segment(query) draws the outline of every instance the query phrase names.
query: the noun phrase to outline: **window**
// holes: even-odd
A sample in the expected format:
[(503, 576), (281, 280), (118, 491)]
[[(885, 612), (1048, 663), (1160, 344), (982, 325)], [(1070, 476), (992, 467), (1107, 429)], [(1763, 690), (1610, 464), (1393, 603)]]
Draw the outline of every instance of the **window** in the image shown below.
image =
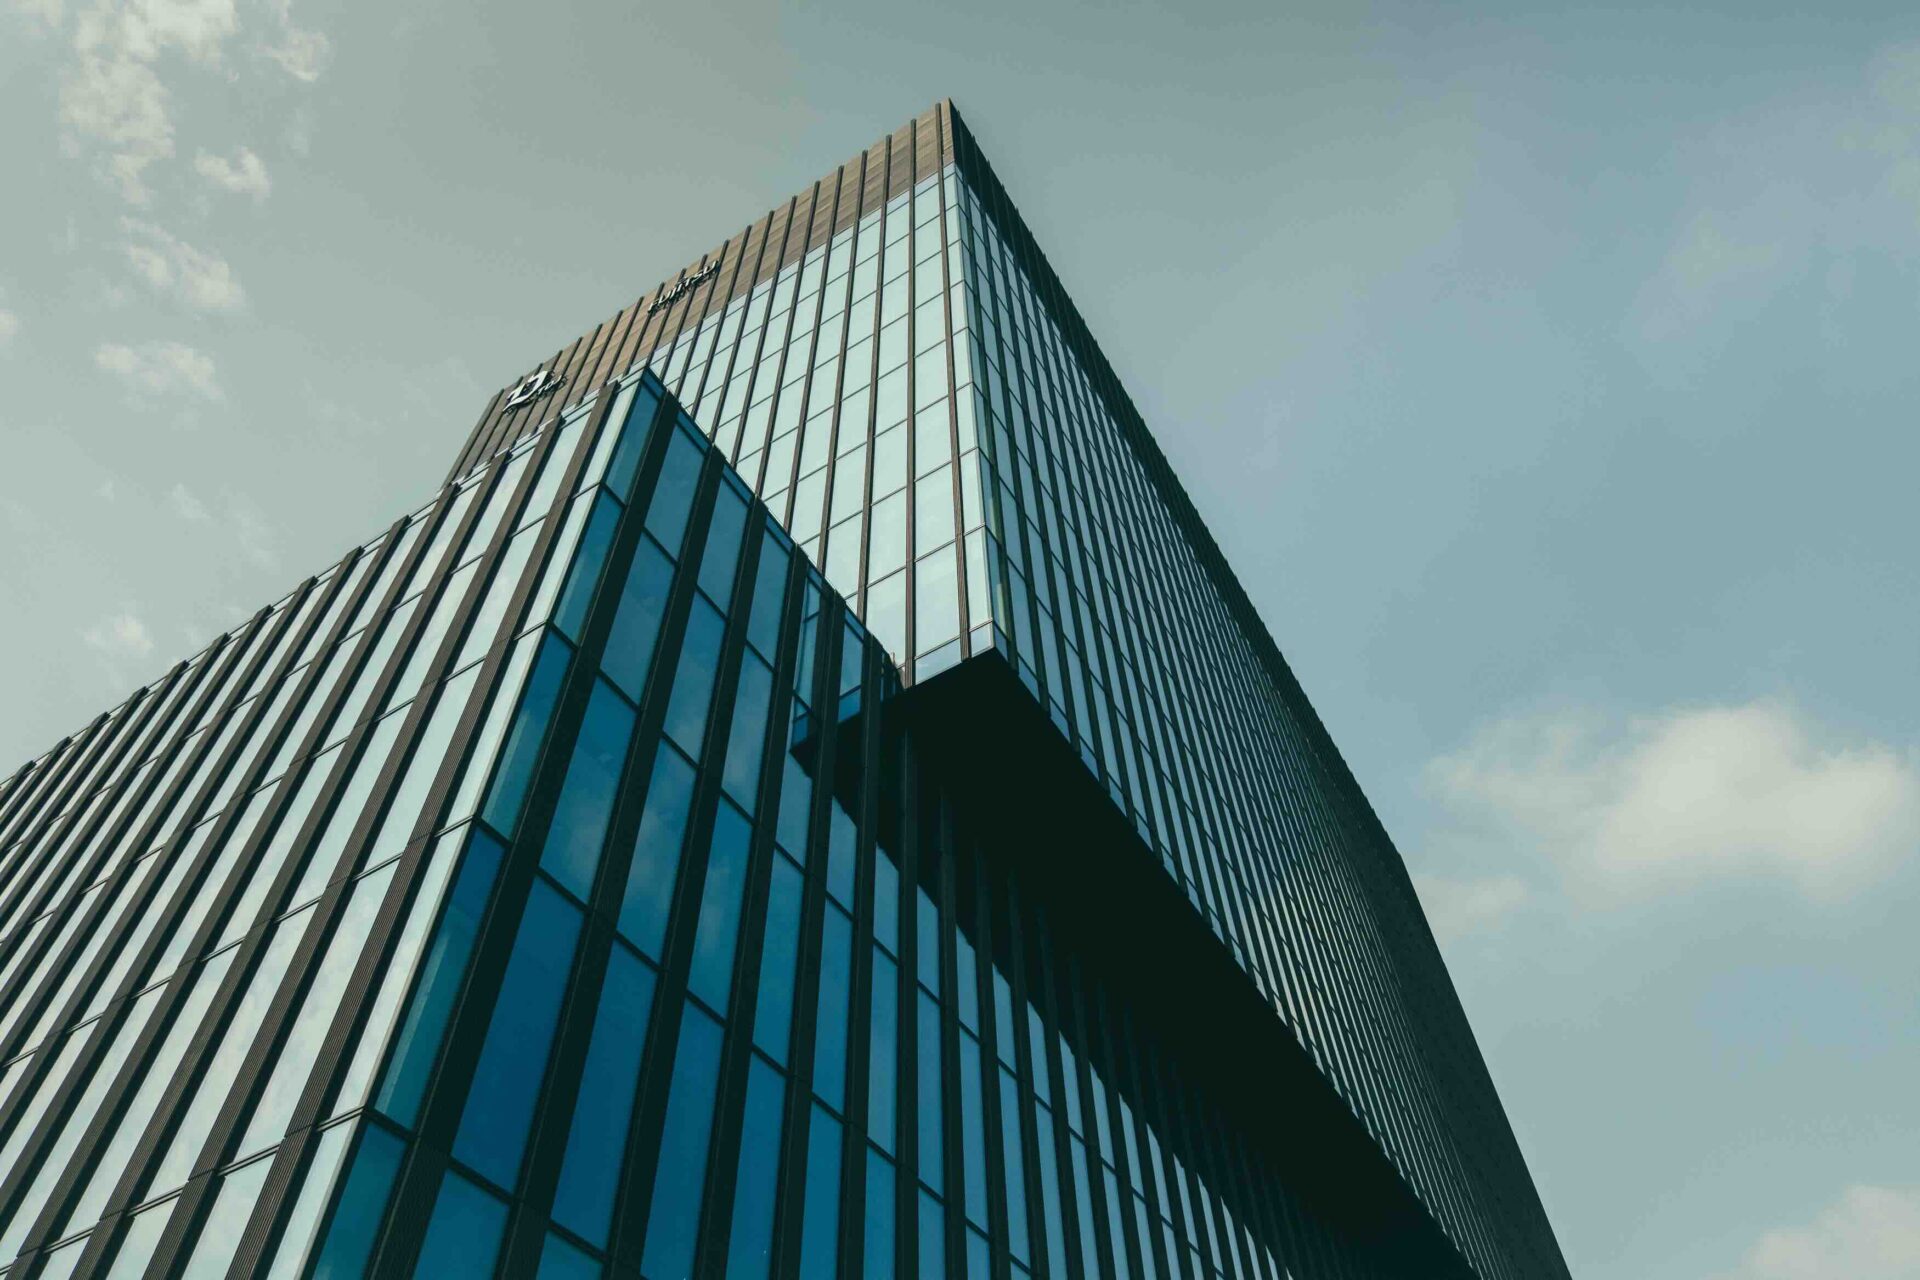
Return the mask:
[(655, 761), (638, 830), (617, 926), (620, 932), (650, 957), (659, 958), (675, 885), (694, 786), (694, 768), (676, 751), (662, 742)]
[(687, 988), (717, 1011), (725, 1011), (730, 992), (742, 902), (747, 874), (752, 830), (749, 822), (730, 804), (721, 802), (715, 818)]
[(691, 1276), (693, 1252), (707, 1162), (722, 1034), (720, 1024), (689, 1002), (684, 1009), (660, 1146), (641, 1267), (646, 1276)]
[(482, 1048), (452, 1154), (502, 1187), (515, 1186), (540, 1083), (544, 1073), (581, 923), (581, 913), (542, 880), (534, 880)]
[(654, 972), (625, 948), (616, 944), (611, 951), (554, 1201), (552, 1218), (593, 1244), (606, 1246), (654, 991)]
[(598, 680), (593, 690), (556, 805), (539, 865), (583, 902), (590, 896), (635, 720), (635, 709), (605, 680)]

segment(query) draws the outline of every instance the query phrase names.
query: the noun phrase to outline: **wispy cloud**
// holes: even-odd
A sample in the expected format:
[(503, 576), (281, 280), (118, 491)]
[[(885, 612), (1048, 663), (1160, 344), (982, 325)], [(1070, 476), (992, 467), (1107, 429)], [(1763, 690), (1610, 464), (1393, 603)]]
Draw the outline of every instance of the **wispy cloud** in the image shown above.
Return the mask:
[(1750, 1251), (1736, 1275), (1737, 1280), (1911, 1280), (1920, 1274), (1920, 1189), (1858, 1185), (1848, 1188), (1837, 1201), (1823, 1209), (1809, 1224), (1766, 1231)]
[(1720, 879), (1757, 878), (1786, 882), (1814, 900), (1846, 898), (1875, 882), (1920, 846), (1920, 762), (1914, 752), (1872, 741), (1842, 741), (1821, 732), (1792, 707), (1771, 701), (1735, 706), (1681, 708), (1628, 720), (1610, 720), (1584, 711), (1521, 715), (1490, 725), (1461, 750), (1432, 762), (1427, 774), (1431, 788), (1460, 824), (1481, 839), (1508, 843), (1564, 867), (1573, 888), (1606, 900)]
[(207, 522), (210, 518), (210, 513), (198, 497), (182, 483), (176, 483), (169, 491), (167, 498), (169, 508), (177, 517), (190, 522)]
[(17, 315), (13, 311), (0, 307), (0, 347), (4, 347), (18, 334), (20, 327), (20, 322)]
[[(231, 71), (226, 52), (241, 31), (241, 13), (234, 0), (95, 0), (71, 17), (60, 0), (14, 0), (17, 5), (55, 32), (71, 27), (71, 55), (60, 75), (58, 119), (63, 146), (70, 155), (90, 159), (103, 178), (129, 203), (145, 206), (152, 198), (149, 170), (177, 154), (172, 89), (162, 74), (170, 54), (202, 68)], [(307, 84), (319, 79), (329, 58), (330, 44), (324, 35), (293, 23), (289, 0), (267, 0), (263, 30), (257, 31), (251, 47), (283, 72)], [(197, 151), (194, 166), (205, 180), (260, 200), (268, 189), (264, 164), (244, 148), (233, 160)]]
[(1474, 879), (1461, 879), (1421, 873), (1413, 878), (1430, 927), (1441, 941), (1457, 940), (1495, 929), (1527, 902), (1530, 893), (1524, 882), (1511, 874)]
[(144, 621), (129, 609), (115, 614), (84, 630), (81, 637), (88, 647), (110, 659), (142, 658), (151, 653), (154, 647), (152, 635)]
[(159, 226), (135, 218), (123, 217), (120, 224), (128, 237), (123, 249), (134, 271), (156, 290), (175, 295), (195, 310), (236, 311), (245, 306), (245, 294), (226, 260), (186, 243)]
[(1648, 342), (1661, 345), (1697, 326), (1745, 317), (1796, 279), (1847, 281), (1856, 259), (1913, 267), (1920, 257), (1920, 45), (1894, 45), (1877, 51), (1849, 89), (1826, 99), (1734, 117), (1681, 144), (1696, 175), (1690, 199), (1679, 210), (1663, 258), (1653, 266), (1635, 301), (1635, 327)]
[(180, 396), (218, 402), (224, 397), (212, 359), (191, 347), (177, 342), (157, 341), (135, 347), (119, 344), (104, 344), (94, 352), (97, 367), (119, 378), (129, 391), (137, 395), (175, 397)]
[(226, 192), (251, 198), (257, 203), (265, 200), (271, 190), (271, 181), (264, 163), (257, 154), (244, 146), (237, 149), (231, 159), (202, 150), (197, 153), (194, 160), (195, 171), (210, 184)]

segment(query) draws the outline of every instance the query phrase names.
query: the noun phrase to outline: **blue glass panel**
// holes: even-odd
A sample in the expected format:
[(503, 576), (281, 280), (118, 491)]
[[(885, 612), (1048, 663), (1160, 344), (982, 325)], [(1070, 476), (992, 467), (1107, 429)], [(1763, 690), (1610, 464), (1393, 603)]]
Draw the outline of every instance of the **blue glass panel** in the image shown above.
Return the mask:
[(813, 1085), (817, 1095), (839, 1110), (844, 1107), (852, 954), (852, 923), (844, 913), (830, 906), (824, 913)]
[(414, 1273), (418, 1277), (485, 1276), (491, 1274), (496, 1263), (506, 1220), (507, 1206), (495, 1196), (460, 1175), (449, 1170), (439, 1191)]
[(917, 950), (917, 976), (920, 983), (937, 995), (941, 992), (940, 973), (940, 924), (937, 906), (925, 887), (918, 887), (916, 896)]
[(759, 560), (756, 568), (754, 592), (749, 621), (748, 640), (770, 662), (776, 655), (781, 619), (785, 601), (791, 554), (786, 542), (770, 529), (763, 536)]
[(891, 855), (885, 848), (876, 846), (874, 865), (874, 939), (889, 951), (897, 954), (899, 949), (899, 902), (900, 884), (898, 868)]
[(971, 1036), (963, 1033), (959, 1037), (959, 1060), (961, 1071), (960, 1103), (962, 1124), (964, 1175), (964, 1204), (966, 1215), (975, 1224), (984, 1226), (987, 1222), (985, 1144), (980, 1045)]
[[(945, 1272), (945, 1218), (941, 1202), (923, 1190), (919, 1197), (918, 1280), (943, 1280)], [(1058, 1275), (1065, 1277), (1069, 1274), (1063, 1270)]]
[(896, 1175), (893, 1163), (869, 1151), (867, 1162), (865, 1220), (864, 1276), (870, 1280), (890, 1280), (894, 1273)]
[(727, 1265), (727, 1280), (765, 1280), (769, 1273), (785, 1086), (780, 1074), (755, 1057), (749, 1071)]
[(560, 1236), (549, 1233), (544, 1243), (535, 1280), (598, 1280), (605, 1273), (601, 1263)]
[(657, 392), (643, 381), (635, 387), (633, 399), (621, 429), (622, 433), (608, 467), (604, 484), (624, 500), (629, 497), (635, 473), (651, 433), (651, 425), (656, 414), (659, 402)]
[[(812, 779), (798, 759), (789, 754), (784, 763), (777, 818), (776, 841), (804, 866), (806, 860), (812, 793)], [(797, 728), (804, 711), (797, 699), (793, 705)]]
[(657, 754), (639, 827), (618, 923), (618, 930), (650, 957), (659, 957), (677, 874), (694, 783), (694, 770), (679, 753), (662, 743)]
[(649, 1019), (655, 979), (652, 971), (623, 947), (615, 945), (611, 951), (552, 1210), (552, 1218), (590, 1242), (603, 1247), (607, 1240)]
[(590, 895), (635, 719), (634, 709), (607, 681), (596, 681), (556, 805), (540, 865), (584, 902)]
[(1013, 1257), (1023, 1262), (1029, 1261), (1028, 1223), (1020, 1125), (1020, 1102), (1015, 1077), (1003, 1068), (999, 1072), (1002, 1143), (1007, 1193), (1009, 1247)]
[(475, 829), (454, 887), (428, 953), (380, 1091), (373, 1102), (377, 1109), (405, 1126), (412, 1126), (475, 940), (504, 854), (504, 847), (485, 832)]
[(897, 1051), (898, 1041), (898, 966), (883, 952), (877, 948), (873, 949), (869, 1066), (868, 1136), (885, 1151), (892, 1153), (895, 1148)]
[(722, 1030), (716, 1021), (690, 1003), (686, 1003), (670, 1088), (641, 1266), (647, 1277), (689, 1277), (709, 1149)]
[(666, 732), (692, 756), (698, 757), (704, 738), (724, 629), (722, 614), (697, 596), (692, 606), (664, 725)]
[(1067, 1275), (1067, 1264), (1053, 1121), (1049, 1111), (1039, 1108), (1035, 1113), (1039, 1132), (1037, 1146), (1048, 1259), (1051, 1275)]
[(754, 1043), (775, 1061), (784, 1065), (787, 1059), (802, 904), (803, 876), (785, 858), (776, 856), (773, 861), (754, 1026)]
[(841, 1125), (818, 1103), (813, 1106), (808, 1144), (808, 1158), (799, 1273), (802, 1280), (834, 1280), (837, 1260), (841, 1148)]
[(941, 1033), (939, 1005), (923, 991), (918, 993), (917, 1044), (918, 1086), (917, 1104), (919, 1176), (935, 1191), (943, 1191), (943, 1099), (941, 1057)]
[(724, 611), (730, 608), (747, 513), (747, 499), (731, 483), (723, 480), (718, 489), (700, 564), (698, 586)]
[(602, 493), (597, 497), (569, 570), (567, 582), (554, 615), (555, 625), (571, 638), (578, 641), (621, 515), (620, 505)]
[(381, 1128), (367, 1127), (341, 1194), (312, 1275), (312, 1280), (358, 1280), (366, 1274), (367, 1264), (404, 1149), (404, 1142)]
[(682, 544), (703, 461), (703, 452), (690, 431), (683, 428), (676, 429), (668, 445), (665, 460), (648, 507), (646, 526), (670, 553), (677, 556)]
[(716, 813), (688, 982), (688, 989), (718, 1011), (725, 1011), (730, 991), (752, 832), (750, 824), (732, 805), (722, 801)]
[(773, 673), (766, 663), (750, 653), (743, 656), (723, 772), (723, 784), (729, 794), (751, 811), (756, 807), (769, 711), (773, 690)]
[(602, 672), (636, 701), (641, 698), (671, 587), (674, 572), (673, 563), (650, 538), (642, 538), (630, 565), (622, 595), (602, 660)]
[(854, 821), (836, 797), (831, 797), (829, 807), (827, 891), (841, 905), (850, 909), (853, 903), (857, 833)]
[(528, 680), (482, 814), (485, 822), (502, 832), (511, 835), (517, 823), (551, 715), (572, 655), (571, 646), (550, 634), (543, 641)]
[(526, 906), (465, 1105), (453, 1155), (503, 1188), (515, 1185), (581, 923), (581, 912), (543, 881), (535, 880)]

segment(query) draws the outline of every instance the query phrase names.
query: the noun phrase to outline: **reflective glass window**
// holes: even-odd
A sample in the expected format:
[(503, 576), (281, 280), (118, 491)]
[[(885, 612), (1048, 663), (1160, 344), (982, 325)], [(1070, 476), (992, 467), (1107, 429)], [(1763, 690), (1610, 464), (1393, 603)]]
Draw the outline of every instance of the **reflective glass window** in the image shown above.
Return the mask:
[(844, 1107), (852, 953), (852, 923), (844, 913), (830, 905), (824, 913), (819, 998), (814, 1059), (814, 1089), (821, 1098), (838, 1109)]
[(719, 486), (700, 563), (698, 586), (724, 611), (730, 607), (734, 582), (747, 514), (747, 499), (732, 483), (723, 481)]
[(646, 527), (672, 555), (680, 551), (699, 478), (704, 453), (690, 431), (682, 426), (677, 427), (668, 445), (665, 459), (647, 510)]
[(510, 835), (515, 829), (538, 757), (539, 750), (571, 658), (571, 648), (551, 634), (544, 639), (525, 687), (482, 817), (497, 830)]
[(679, 753), (662, 743), (656, 757), (635, 842), (618, 922), (619, 931), (650, 957), (659, 956), (676, 881), (694, 785), (694, 770)]
[(514, 1187), (581, 925), (581, 912), (543, 881), (534, 880), (465, 1104), (452, 1154), (502, 1187)]
[(431, 1068), (467, 966), (504, 852), (503, 845), (484, 832), (474, 831), (447, 907), (428, 953), (405, 1020), (395, 1041), (392, 1058), (374, 1106), (405, 1126), (414, 1124)]
[(711, 1132), (722, 1032), (720, 1024), (689, 1002), (684, 1009), (662, 1133), (641, 1267), (646, 1276), (690, 1276)]
[(651, 538), (642, 537), (629, 568), (622, 595), (602, 659), (602, 672), (635, 700), (641, 699), (675, 573), (673, 563)]
[(717, 1010), (725, 1011), (730, 991), (752, 832), (750, 824), (732, 805), (722, 801), (717, 809), (710, 846), (688, 982), (689, 990)]
[(800, 1280), (834, 1280), (838, 1253), (838, 1223), (841, 1153), (841, 1124), (823, 1107), (815, 1103), (812, 1112), (807, 1155), (806, 1188), (801, 1239)]
[(770, 1264), (779, 1154), (781, 1145), (785, 1083), (779, 1073), (755, 1057), (749, 1068), (727, 1267), (727, 1280), (767, 1280)]
[(310, 1280), (359, 1280), (366, 1275), (372, 1249), (405, 1147), (402, 1140), (383, 1129), (371, 1125), (365, 1129)]
[(580, 540), (554, 615), (554, 625), (571, 638), (579, 641), (621, 513), (620, 505), (602, 493), (595, 501), (585, 531)]
[(447, 1172), (438, 1194), (414, 1272), (415, 1277), (487, 1276), (494, 1270), (506, 1222), (507, 1206), (500, 1199), (451, 1170)]
[(607, 1240), (653, 997), (654, 972), (618, 944), (611, 951), (554, 1200), (552, 1217), (591, 1243), (604, 1246)]
[(697, 757), (703, 743), (719, 657), (724, 626), (723, 615), (697, 596), (689, 616), (664, 728), (691, 755)]
[(603, 679), (595, 683), (555, 807), (540, 865), (560, 883), (584, 902), (590, 895), (635, 720), (634, 708)]

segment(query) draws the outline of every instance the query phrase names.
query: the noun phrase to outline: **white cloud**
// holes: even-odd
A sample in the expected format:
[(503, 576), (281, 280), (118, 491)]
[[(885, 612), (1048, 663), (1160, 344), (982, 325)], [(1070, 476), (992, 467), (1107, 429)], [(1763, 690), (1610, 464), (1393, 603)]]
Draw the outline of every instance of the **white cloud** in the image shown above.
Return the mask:
[(1463, 938), (1495, 928), (1528, 900), (1529, 892), (1525, 884), (1515, 876), (1506, 875), (1475, 879), (1458, 879), (1420, 873), (1413, 878), (1430, 926), (1437, 937), (1443, 941)]
[(158, 291), (174, 293), (195, 310), (236, 311), (245, 305), (245, 294), (226, 260), (183, 242), (164, 229), (138, 219), (122, 217), (121, 226), (129, 237), (123, 248), (134, 270)]
[(117, 499), (117, 487), (116, 480), (112, 477), (106, 477), (95, 490), (96, 496), (108, 503), (114, 503)]
[(1684, 708), (1614, 724), (1581, 712), (1519, 716), (1488, 726), (1460, 751), (1432, 762), (1427, 777), (1436, 795), (1466, 824), (1482, 826), (1481, 836), (1515, 843), (1560, 861), (1576, 887), (1613, 898), (1724, 878), (1769, 878), (1785, 881), (1816, 900), (1844, 898), (1871, 884), (1920, 847), (1920, 758), (1877, 742), (1842, 743), (1819, 733), (1788, 705), (1761, 701), (1743, 706)]
[(1757, 1241), (1737, 1273), (1741, 1280), (1909, 1280), (1920, 1277), (1920, 1189), (1894, 1189), (1856, 1184), (1818, 1214), (1811, 1224), (1768, 1231)]
[(307, 83), (315, 82), (323, 73), (331, 53), (330, 40), (322, 33), (297, 27), (291, 19), (291, 0), (274, 0), (272, 7), (278, 19), (279, 30), (276, 41), (261, 44), (261, 52), (293, 77)]
[(213, 185), (230, 193), (247, 196), (257, 202), (264, 201), (271, 189), (271, 182), (264, 163), (257, 154), (243, 146), (238, 149), (231, 160), (202, 150), (196, 154), (194, 165), (196, 172)]
[(190, 522), (204, 522), (211, 518), (205, 504), (182, 483), (176, 483), (168, 493), (168, 503), (171, 510), (179, 517)]
[(212, 359), (199, 351), (178, 342), (149, 342), (136, 347), (105, 343), (96, 350), (95, 361), (98, 367), (121, 378), (132, 392), (143, 394), (170, 396), (179, 395), (217, 401), (223, 397)]
[(151, 66), (118, 53), (109, 55), (81, 54), (64, 74), (59, 96), (59, 115), (65, 149), (76, 155), (85, 151), (88, 143), (98, 144), (104, 152), (99, 161), (103, 175), (129, 203), (144, 205), (150, 198), (144, 171), (155, 162), (174, 154), (173, 126), (169, 113), (167, 90)]
[[(152, 199), (148, 172), (156, 163), (172, 159), (176, 150), (171, 87), (161, 74), (173, 55), (204, 68), (221, 69), (242, 25), (236, 0), (94, 0), (72, 18), (72, 58), (62, 70), (58, 117), (64, 146), (71, 155), (91, 157), (103, 177), (131, 204), (145, 205)], [(264, 30), (256, 31), (253, 47), (289, 74), (309, 84), (321, 75), (331, 50), (326, 36), (293, 25), (288, 0), (267, 0)], [(244, 148), (232, 159), (197, 151), (194, 168), (207, 181), (258, 200), (267, 194), (267, 174), (258, 156)], [(62, 0), (14, 0), (52, 30), (66, 24)]]
[(0, 307), (0, 346), (7, 344), (17, 335), (20, 327), (19, 319), (15, 313)]
[(82, 634), (83, 643), (110, 658), (137, 658), (146, 656), (153, 650), (154, 644), (151, 634), (143, 621), (129, 610), (124, 610), (85, 630)]

